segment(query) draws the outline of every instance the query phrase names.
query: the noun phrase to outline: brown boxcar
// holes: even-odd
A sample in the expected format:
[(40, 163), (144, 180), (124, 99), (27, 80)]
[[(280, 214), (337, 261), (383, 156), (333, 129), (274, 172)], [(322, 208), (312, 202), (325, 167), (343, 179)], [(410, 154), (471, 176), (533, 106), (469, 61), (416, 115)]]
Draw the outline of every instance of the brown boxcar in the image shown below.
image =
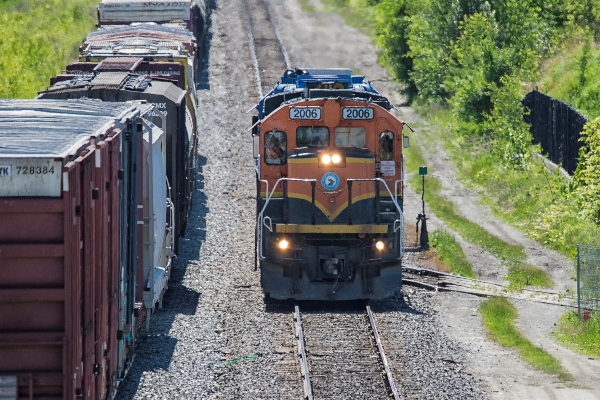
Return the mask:
[(134, 294), (137, 250), (138, 160), (141, 151), (140, 106), (92, 101), (0, 100), (0, 251), (0, 383), (4, 395), (20, 399), (103, 399), (111, 397), (119, 379), (124, 376), (132, 355), (134, 316)]

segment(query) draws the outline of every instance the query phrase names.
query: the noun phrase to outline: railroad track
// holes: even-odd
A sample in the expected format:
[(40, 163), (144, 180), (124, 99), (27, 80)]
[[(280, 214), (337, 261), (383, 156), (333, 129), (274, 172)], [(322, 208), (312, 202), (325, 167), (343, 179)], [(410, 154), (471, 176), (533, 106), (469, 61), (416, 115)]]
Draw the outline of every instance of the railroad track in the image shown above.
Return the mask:
[(257, 84), (258, 97), (261, 98), (270, 91), (274, 83), (280, 79), (281, 72), (291, 68), (288, 54), (280, 35), (266, 0), (244, 0), (245, 16), (250, 48), (254, 69), (255, 77)]
[(503, 285), (498, 283), (463, 277), (438, 271), (407, 265), (403, 265), (403, 285), (414, 286), (434, 291), (450, 291), (466, 293), (484, 297), (501, 296), (530, 301), (571, 307), (575, 306), (574, 300), (572, 294), (567, 293), (556, 290), (545, 289), (525, 288), (522, 292), (518, 292), (509, 290), (507, 285)]
[(362, 312), (347, 312), (339, 313), (325, 312), (301, 313), (297, 305), (294, 314), (299, 355), (306, 399), (354, 399), (358, 398), (373, 399), (401, 399), (397, 388), (375, 323), (375, 319), (369, 306)]

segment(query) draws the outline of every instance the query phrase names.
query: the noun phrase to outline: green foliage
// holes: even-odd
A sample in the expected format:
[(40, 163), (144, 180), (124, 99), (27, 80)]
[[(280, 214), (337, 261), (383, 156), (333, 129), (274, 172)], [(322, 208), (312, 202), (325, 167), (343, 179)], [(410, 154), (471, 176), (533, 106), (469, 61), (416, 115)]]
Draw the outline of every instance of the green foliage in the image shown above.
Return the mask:
[(381, 0), (375, 9), (374, 20), (374, 24), (376, 31), (376, 44), (384, 50), (381, 56), (385, 63), (391, 66), (393, 72), (396, 79), (405, 84), (405, 92), (411, 99), (416, 95), (416, 88), (410, 77), (410, 73), (413, 68), (413, 59), (408, 56), (410, 49), (408, 42), (408, 29), (410, 25), (410, 15), (412, 14), (409, 9), (410, 4), (409, 0)]
[(517, 350), (521, 358), (537, 369), (556, 376), (562, 381), (572, 381), (573, 377), (561, 366), (560, 362), (545, 351), (529, 342), (516, 327), (514, 322), (518, 315), (516, 308), (505, 297), (494, 297), (481, 303), (479, 309), (484, 325), (488, 331), (491, 338), (501, 345)]
[(592, 312), (590, 319), (586, 322), (580, 320), (577, 311), (571, 311), (561, 317), (557, 328), (554, 333), (558, 340), (573, 350), (580, 352), (593, 357), (600, 357), (600, 312)]
[(580, 140), (583, 144), (580, 150), (578, 165), (573, 177), (571, 184), (572, 190), (570, 196), (579, 211), (582, 218), (600, 224), (600, 198), (599, 194), (600, 190), (600, 118), (597, 119), (587, 124), (584, 130), (581, 134)]
[(531, 145), (532, 139), (528, 124), (525, 123), (523, 118), (525, 111), (521, 101), (521, 93), (516, 77), (502, 76), (498, 85), (494, 83), (488, 85), (492, 108), (489, 113), (485, 113), (483, 127), (491, 141), (491, 146), (496, 160), (501, 160), (505, 169), (526, 170), (530, 168), (530, 162), (536, 149)]
[(547, 273), (547, 272), (533, 265), (524, 263), (517, 263), (519, 264), (513, 265), (509, 268), (509, 272), (505, 279), (509, 281), (509, 290), (518, 291), (522, 291), (527, 286), (534, 286), (538, 287), (549, 288), (553, 286), (553, 282)]
[(441, 261), (449, 268), (452, 273), (467, 277), (475, 278), (476, 276), (460, 245), (456, 241), (454, 237), (449, 232), (437, 229), (430, 236), (430, 243)]
[[(454, 161), (461, 179), (483, 194), (482, 200), (500, 216), (526, 233), (532, 238), (573, 258), (575, 254), (576, 244), (596, 243), (600, 233), (600, 227), (592, 222), (583, 218), (577, 205), (570, 194), (570, 185), (558, 171), (549, 172), (542, 161), (532, 156), (527, 157), (526, 169), (507, 167), (497, 151), (492, 147), (491, 142), (482, 137), (474, 138), (455, 127), (460, 125), (445, 109), (428, 115), (432, 135), (441, 136)], [(529, 146), (526, 154), (532, 154), (537, 151), (536, 147)]]
[(466, 123), (482, 123), (486, 114), (490, 112), (492, 107), (490, 89), (490, 83), (488, 76), (498, 52), (496, 48), (496, 42), (498, 34), (498, 29), (491, 14), (478, 14), (467, 17), (461, 25), (462, 34), (453, 50), (455, 62), (452, 67), (452, 74), (448, 77), (447, 84), (453, 95), (451, 102), (456, 113), (460, 120)]
[[(30, 1), (10, 2), (11, 6), (0, 12), (0, 97), (23, 98), (33, 98), (38, 91), (47, 87), (50, 78), (60, 72), (65, 65), (77, 56), (78, 45), (94, 27), (96, 0), (28, 0)], [(2, 7), (7, 7), (6, 2)]]

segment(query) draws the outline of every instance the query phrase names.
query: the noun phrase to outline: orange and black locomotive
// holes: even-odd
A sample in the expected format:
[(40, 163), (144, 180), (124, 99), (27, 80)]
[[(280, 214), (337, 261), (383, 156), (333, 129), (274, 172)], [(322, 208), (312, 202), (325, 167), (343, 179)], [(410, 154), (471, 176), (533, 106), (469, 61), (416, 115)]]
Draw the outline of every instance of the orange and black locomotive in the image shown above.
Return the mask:
[(403, 123), (391, 113), (391, 103), (360, 76), (353, 75), (349, 69), (297, 69), (285, 71), (281, 81), (256, 105), (259, 113), (253, 120), (254, 153), (257, 173), (257, 204), (256, 253), (261, 272), (261, 283), (266, 297), (280, 299), (327, 300), (382, 299), (392, 295), (401, 288), (401, 267), (404, 228), (402, 206), (403, 172), (403, 147), (409, 140), (403, 136)]

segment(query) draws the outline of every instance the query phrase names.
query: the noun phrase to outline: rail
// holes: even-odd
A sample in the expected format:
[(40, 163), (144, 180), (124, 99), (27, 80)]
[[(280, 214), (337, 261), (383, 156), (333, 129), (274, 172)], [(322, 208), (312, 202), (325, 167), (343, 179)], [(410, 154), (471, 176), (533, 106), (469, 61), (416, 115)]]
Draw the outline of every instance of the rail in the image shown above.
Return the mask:
[(308, 363), (306, 353), (305, 344), (299, 307), (295, 306), (296, 333), (296, 337), (298, 340), (298, 354), (300, 358), (301, 366), (301, 373), (304, 379), (303, 386), (304, 387), (305, 399), (309, 400), (313, 400), (313, 396)]
[[(317, 371), (314, 383), (311, 379), (310, 368), (308, 360), (306, 339), (303, 332), (304, 326), (298, 304), (294, 308), (295, 330), (295, 336), (297, 340), (297, 354), (299, 359), (304, 391), (304, 398), (310, 400), (314, 399), (314, 389), (312, 384), (316, 385), (317, 392), (325, 390), (332, 390), (331, 386), (323, 386), (322, 371), (327, 371), (332, 368), (337, 368), (337, 363), (346, 361), (340, 359), (327, 357), (326, 352), (323, 347), (323, 342), (317, 341), (316, 345), (320, 348), (319, 352), (320, 356), (315, 359), (313, 366)], [(388, 397), (397, 400), (402, 398), (397, 386), (387, 357), (384, 350), (380, 334), (377, 328), (374, 315), (369, 305), (365, 309), (371, 334), (369, 341), (362, 341), (363, 350), (370, 349), (367, 353), (363, 353), (362, 360), (369, 360), (379, 357), (378, 368), (382, 373), (372, 373), (368, 379), (381, 379), (382, 375), (385, 376), (382, 389), (385, 387)], [(366, 371), (370, 371), (374, 365), (370, 361), (366, 364), (353, 366), (352, 371), (360, 370), (359, 374), (364, 378)], [(344, 334), (352, 336), (365, 332), (359, 327), (363, 324), (355, 323), (352, 327), (352, 332)], [(324, 360), (334, 361), (334, 364), (326, 364), (325, 370), (322, 361)], [(310, 332), (317, 333), (321, 331), (313, 326)], [(318, 397), (329, 397), (324, 393), (320, 393)], [(313, 336), (311, 343), (314, 345), (315, 340)], [(371, 386), (376, 387), (373, 380)], [(374, 340), (376, 346), (371, 346)], [(354, 341), (355, 345), (361, 341)], [(368, 381), (363, 381), (364, 385)], [(343, 316), (340, 321), (344, 320)], [(311, 326), (309, 322), (309, 330)]]
[(400, 396), (396, 386), (394, 378), (382, 345), (376, 326), (373, 314), (369, 305), (367, 305), (366, 308), (371, 328), (379, 353), (385, 372), (388, 386), (395, 400), (400, 400)]

